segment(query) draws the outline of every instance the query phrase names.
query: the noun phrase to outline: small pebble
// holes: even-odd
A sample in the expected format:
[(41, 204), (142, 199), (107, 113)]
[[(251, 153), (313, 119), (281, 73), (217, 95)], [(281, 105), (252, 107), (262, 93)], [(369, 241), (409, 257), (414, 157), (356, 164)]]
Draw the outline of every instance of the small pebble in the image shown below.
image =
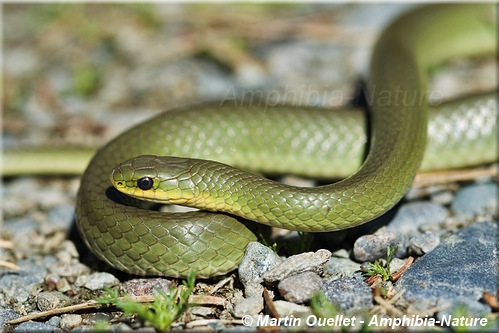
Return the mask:
[(100, 290), (105, 288), (106, 287), (111, 287), (119, 284), (119, 280), (113, 275), (109, 273), (103, 272), (97, 272), (99, 273), (94, 273), (89, 275), (87, 280), (84, 285), (85, 288), (92, 290)]
[(337, 277), (352, 276), (355, 272), (360, 270), (360, 266), (359, 263), (355, 262), (350, 259), (347, 251), (342, 249), (334, 252), (332, 256), (328, 262), (325, 267), (325, 272), (332, 277)]
[(437, 318), (441, 320), (443, 316), (455, 316), (457, 312), (466, 317), (471, 318), (483, 318), (491, 313), (491, 308), (487, 305), (478, 301), (471, 300), (465, 297), (456, 297), (455, 299), (451, 300), (451, 302), (442, 306), (442, 310), (437, 313)]
[(75, 314), (63, 314), (59, 325), (63, 330), (68, 331), (73, 329), (81, 324), (83, 320), (81, 315)]
[(46, 291), (39, 293), (36, 297), (36, 303), (39, 310), (42, 311), (52, 310), (66, 306), (70, 304), (70, 298), (60, 292), (56, 291)]
[(496, 183), (487, 183), (485, 184), (474, 184), (462, 188), (458, 191), (452, 204), (452, 210), (457, 214), (466, 217), (471, 217), (489, 212), (496, 212), (498, 207), (497, 196), (498, 198), (498, 188)]
[(327, 299), (332, 303), (338, 305), (341, 310), (348, 310), (354, 308), (369, 308), (373, 303), (373, 298), (371, 289), (361, 278), (353, 277), (344, 277), (337, 279), (329, 279), (325, 280), (323, 285), (322, 290)]
[(244, 287), (245, 296), (251, 299), (243, 304), (238, 306), (239, 313), (242, 313), (246, 308), (258, 303), (263, 302), (263, 287), (261, 284), (263, 280), (262, 276), (268, 271), (274, 267), (282, 261), (282, 259), (268, 247), (258, 242), (251, 242), (247, 247), (244, 258), (238, 269), (240, 281), (243, 283)]
[[(120, 322), (110, 325), (109, 331), (112, 332), (131, 332), (136, 331), (138, 330), (134, 330), (131, 326), (124, 322)], [(140, 333), (157, 333), (157, 329), (155, 331), (153, 327), (145, 327), (140, 330)], [(95, 330), (94, 331), (90, 331), (90, 332), (94, 332)]]
[[(71, 333), (95, 333), (95, 326), (87, 324), (83, 324), (79, 326), (74, 328), (75, 329), (71, 330)], [(112, 324), (109, 328), (109, 331), (112, 332), (121, 332), (113, 330), (113, 326)], [(144, 328), (144, 333), (154, 333), (156, 332), (151, 332), (145, 329)], [(57, 333), (60, 333), (60, 330), (58, 330)]]
[(140, 296), (157, 294), (158, 290), (162, 290), (166, 292), (172, 287), (172, 283), (170, 280), (163, 278), (153, 278), (149, 279), (134, 279), (124, 282), (121, 286), (121, 290), (127, 295), (136, 296)]
[(454, 196), (452, 192), (450, 191), (440, 191), (442, 192), (438, 192), (431, 195), (431, 201), (434, 203), (442, 205), (446, 205), (451, 203), (454, 198)]
[(265, 282), (270, 284), (274, 282), (279, 281), (286, 277), (306, 272), (314, 272), (319, 275), (323, 274), (325, 264), (327, 263), (331, 256), (331, 252), (327, 250), (322, 249), (315, 252), (311, 252), (303, 253), (289, 257), (283, 262), (278, 265), (273, 269), (263, 275), (263, 279)]
[(50, 290), (56, 289), (57, 284), (60, 283), (61, 277), (55, 274), (51, 273), (49, 273), (45, 278), (45, 283)]
[(94, 313), (89, 319), (88, 321), (91, 323), (95, 323), (93, 324), (100, 322), (107, 323), (111, 321), (114, 317), (111, 313), (107, 313), (99, 312), (98, 313)]
[(19, 237), (26, 237), (24, 236), (36, 233), (39, 227), (37, 223), (33, 218), (29, 217), (21, 217), (23, 218), (10, 219), (4, 222), (2, 228), (2, 234), (11, 238), (14, 243), (18, 243), (22, 241), (21, 239), (16, 239)]
[(274, 305), (277, 311), (281, 316), (282, 317), (287, 317), (294, 316), (295, 318), (304, 317), (305, 317), (311, 314), (311, 310), (309, 307), (286, 301), (280, 300), (276, 300), (278, 301), (274, 301)]
[(78, 288), (83, 287), (86, 283), (88, 280), (88, 275), (84, 274), (77, 277), (74, 283), (74, 286)]
[(246, 249), (245, 255), (239, 267), (238, 271), (241, 282), (245, 285), (249, 283), (255, 283), (259, 284), (263, 281), (262, 277), (265, 273), (273, 268), (283, 261), (277, 254), (268, 247), (258, 242), (250, 242)]
[[(49, 209), (56, 206), (67, 203), (68, 198), (68, 194), (63, 192), (59, 188), (53, 187), (48, 188), (46, 187), (40, 187), (41, 190), (35, 198), (35, 202), (36, 202), (40, 205), (42, 209)], [(70, 218), (70, 222), (73, 220)], [(73, 210), (74, 213), (74, 207)]]
[(406, 253), (406, 238), (397, 233), (391, 232), (380, 232), (375, 234), (362, 236), (357, 239), (354, 244), (353, 253), (356, 260), (360, 262), (364, 262), (366, 261), (371, 262), (381, 258), (386, 258), (387, 254), (387, 248), (389, 245), (392, 249), (396, 245), (398, 245), (395, 255), (397, 257), (405, 257)]
[[(6, 309), (0, 308), (0, 328), (4, 327), (5, 323), (7, 322), (18, 318), (21, 317), (21, 314), (16, 311), (10, 309)], [(2, 330), (3, 329), (0, 329), (0, 333)]]
[(36, 192), (40, 191), (40, 186), (38, 181), (33, 177), (20, 177), (13, 180), (6, 189), (5, 193), (3, 207), (5, 216), (18, 216), (36, 207), (36, 202), (34, 198)]
[(255, 298), (262, 298), (263, 296), (264, 287), (261, 284), (257, 283), (248, 283), (245, 285), (244, 292), (246, 297)]
[[(15, 299), (17, 302), (21, 303), (26, 301), (30, 295), (31, 288), (36, 284), (43, 283), (44, 277), (47, 273), (45, 267), (45, 263), (38, 264), (31, 260), (19, 260), (16, 264), (22, 269), (18, 271), (9, 271), (8, 273), (4, 273), (0, 278), (0, 293), (3, 293), (8, 296)], [(53, 257), (45, 257), (47, 264), (51, 259)]]
[(42, 282), (47, 273), (46, 267), (54, 262), (56, 258), (50, 255), (46, 255), (39, 260), (35, 259), (28, 259), (20, 260), (16, 263), (21, 269), (21, 271), (17, 271), (18, 274), (26, 275), (27, 278), (34, 283), (38, 283)]
[(59, 327), (59, 325), (61, 321), (62, 318), (59, 316), (52, 316), (46, 323), (49, 325), (57, 327)]
[(403, 267), (406, 261), (406, 260), (401, 259), (397, 258), (392, 258), (392, 260), (390, 263), (390, 274), (397, 272), (399, 269)]
[(205, 317), (209, 317), (213, 315), (214, 313), (214, 308), (207, 307), (201, 306), (193, 306), (192, 308), (191, 306), (189, 312), (194, 315)]
[(27, 301), (30, 294), (31, 285), (26, 281), (25, 276), (21, 276), (10, 274), (5, 274), (0, 277), (0, 294), (3, 294), (3, 297), (9, 297), (14, 299), (20, 303)]
[(55, 229), (64, 230), (68, 230), (70, 229), (74, 219), (75, 209), (74, 205), (70, 204), (60, 204), (50, 209), (48, 216), (48, 220), (50, 221), (50, 225)]
[(445, 221), (445, 220), (449, 214), (446, 208), (439, 204), (425, 201), (420, 201), (418, 202), (412, 202), (402, 205), (395, 216), (386, 228), (386, 230), (406, 235), (412, 235), (417, 234), (419, 229), (423, 226), (432, 225), (437, 225)]
[(440, 237), (438, 233), (429, 231), (427, 231), (423, 234), (414, 237), (409, 240), (409, 252), (414, 255), (421, 256), (431, 251), (440, 244)]
[(298, 303), (304, 303), (309, 301), (314, 294), (321, 290), (323, 284), (322, 280), (316, 273), (312, 272), (306, 272), (299, 274), (295, 275), (285, 278), (279, 282), (278, 287), (280, 295), (288, 301)]
[(36, 332), (45, 333), (60, 332), (60, 330), (56, 327), (45, 323), (32, 321), (27, 321), (29, 322), (24, 322), (16, 326), (14, 330), (15, 333)]
[(237, 317), (242, 317), (245, 315), (251, 315), (260, 313), (263, 309), (264, 303), (263, 297), (251, 297), (243, 298), (242, 295), (236, 295), (234, 298), (234, 315)]

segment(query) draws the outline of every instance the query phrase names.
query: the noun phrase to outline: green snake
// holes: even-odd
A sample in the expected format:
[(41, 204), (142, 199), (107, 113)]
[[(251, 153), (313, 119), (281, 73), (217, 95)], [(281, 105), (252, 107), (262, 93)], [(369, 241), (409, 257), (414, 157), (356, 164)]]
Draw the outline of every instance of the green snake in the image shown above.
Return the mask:
[[(294, 106), (241, 105), (227, 101), (221, 103), (168, 111), (125, 132), (97, 152), (83, 175), (77, 200), (76, 215), (78, 229), (87, 246), (101, 259), (113, 267), (132, 274), (183, 277), (192, 269), (201, 278), (224, 274), (236, 268), (242, 259), (247, 243), (256, 240), (251, 225), (240, 218), (286, 229), (316, 232), (342, 230), (370, 221), (395, 205), (408, 190), (419, 167), (425, 150), (429, 116), (434, 127), (424, 164), (425, 168), (457, 167), (463, 164), (495, 161), (495, 122), (482, 117), (493, 117), (496, 100), (495, 94), (483, 95), (439, 107), (428, 116), (427, 74), (448, 58), (490, 53), (496, 49), (494, 9), (492, 5), (456, 5), (425, 6), (398, 18), (382, 33), (373, 52), (368, 85), (368, 100), (371, 109), (369, 150), (362, 164), (363, 149), (366, 139), (364, 119), (361, 113)], [(269, 174), (291, 173), (321, 178), (350, 176), (334, 184), (316, 187), (293, 187), (269, 180), (253, 173), (233, 168), (229, 164), (247, 170)], [(129, 195), (155, 201), (193, 205), (203, 210), (184, 213), (165, 213), (138, 207), (138, 200)], [(480, 116), (482, 121), (471, 121), (469, 130), (446, 130), (453, 121), (456, 126)]]

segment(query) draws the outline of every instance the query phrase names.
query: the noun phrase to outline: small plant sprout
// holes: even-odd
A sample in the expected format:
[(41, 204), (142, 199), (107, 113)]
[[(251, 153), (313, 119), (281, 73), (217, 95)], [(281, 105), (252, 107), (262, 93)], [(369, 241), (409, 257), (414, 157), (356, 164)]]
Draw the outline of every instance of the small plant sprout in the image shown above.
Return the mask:
[(387, 253), (386, 264), (384, 265), (378, 260), (377, 260), (373, 263), (369, 263), (368, 267), (365, 273), (368, 277), (370, 277), (374, 275), (380, 275), (383, 280), (384, 281), (388, 281), (390, 278), (390, 264), (396, 251), (399, 245), (395, 245), (392, 249), (389, 245), (387, 248)]
[(188, 272), (187, 281), (183, 280), (183, 285), (178, 288), (171, 287), (168, 293), (162, 290), (158, 290), (158, 294), (154, 296), (153, 302), (146, 304), (140, 303), (133, 299), (129, 296), (119, 297), (117, 290), (106, 290), (107, 295), (97, 301), (102, 304), (113, 304), (127, 315), (130, 316), (134, 315), (143, 320), (150, 323), (158, 332), (165, 332), (169, 330), (173, 322), (179, 318), (187, 309), (189, 305), (188, 300), (195, 286), (195, 271)]

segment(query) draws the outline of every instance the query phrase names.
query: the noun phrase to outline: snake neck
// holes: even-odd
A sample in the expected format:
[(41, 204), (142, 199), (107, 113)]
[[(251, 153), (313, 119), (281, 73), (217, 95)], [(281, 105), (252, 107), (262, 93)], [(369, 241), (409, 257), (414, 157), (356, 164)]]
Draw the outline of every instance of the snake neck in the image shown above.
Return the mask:
[[(259, 175), (235, 168), (226, 164), (210, 161), (194, 159), (189, 159), (185, 169), (177, 179), (170, 175), (166, 177), (168, 185), (177, 184), (173, 186), (167, 186), (163, 189), (165, 193), (162, 197), (169, 198), (163, 202), (183, 205), (208, 211), (224, 212), (267, 225), (292, 230), (303, 231), (326, 232), (344, 229), (344, 223), (348, 222), (353, 226), (366, 217), (364, 212), (368, 211), (370, 215), (384, 202), (392, 202), (397, 196), (397, 191), (380, 193), (376, 201), (365, 201), (365, 195), (371, 196), (387, 184), (372, 182), (360, 188), (352, 187), (352, 180), (347, 179), (339, 183), (316, 187), (301, 187), (288, 185), (273, 181)], [(147, 193), (142, 192), (138, 195), (142, 198), (148, 197)], [(358, 208), (359, 203), (364, 203), (364, 207)], [(172, 163), (168, 156), (166, 164)], [(166, 166), (160, 169), (168, 170)], [(183, 184), (180, 190), (178, 184)], [(383, 213), (380, 208), (379, 214)]]

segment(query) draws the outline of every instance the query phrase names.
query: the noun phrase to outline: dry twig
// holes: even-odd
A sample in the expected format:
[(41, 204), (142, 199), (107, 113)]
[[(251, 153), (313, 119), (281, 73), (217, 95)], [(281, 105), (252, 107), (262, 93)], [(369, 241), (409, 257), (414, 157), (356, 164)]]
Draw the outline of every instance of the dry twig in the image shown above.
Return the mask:
[(402, 267), (396, 272), (390, 275), (390, 281), (394, 282), (398, 280), (412, 264), (414, 262), (414, 258), (411, 256), (409, 256)]
[(475, 179), (481, 177), (497, 177), (498, 173), (498, 165), (494, 164), (486, 167), (466, 169), (441, 171), (418, 173), (413, 183), (413, 187), (423, 187), (431, 185), (441, 184), (445, 184), (460, 181), (467, 181)]
[[(90, 309), (98, 309), (109, 305), (98, 303), (95, 299), (87, 302), (83, 303), (50, 310), (27, 315), (15, 319), (5, 323), (8, 325), (15, 325), (26, 321), (38, 319), (55, 315), (75, 312), (78, 311)], [(191, 295), (189, 298), (189, 303), (200, 305), (205, 305), (226, 306), (226, 300), (222, 298), (213, 296), (203, 295)], [(118, 299), (123, 301), (127, 300), (132, 300), (139, 303), (149, 303), (154, 301), (154, 295), (148, 295), (146, 296), (139, 296), (121, 297)]]

